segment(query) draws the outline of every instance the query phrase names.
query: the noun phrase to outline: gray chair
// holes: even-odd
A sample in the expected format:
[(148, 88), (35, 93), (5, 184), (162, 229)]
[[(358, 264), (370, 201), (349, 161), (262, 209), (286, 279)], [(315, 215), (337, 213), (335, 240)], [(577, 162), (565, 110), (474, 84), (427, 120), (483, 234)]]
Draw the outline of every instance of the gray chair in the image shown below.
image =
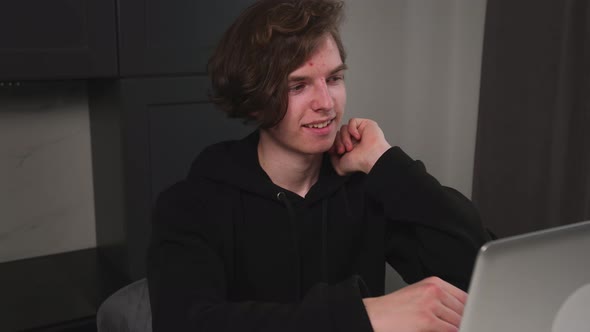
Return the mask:
[(107, 298), (100, 306), (97, 313), (97, 326), (98, 332), (152, 332), (152, 319), (147, 280), (141, 279), (122, 288)]

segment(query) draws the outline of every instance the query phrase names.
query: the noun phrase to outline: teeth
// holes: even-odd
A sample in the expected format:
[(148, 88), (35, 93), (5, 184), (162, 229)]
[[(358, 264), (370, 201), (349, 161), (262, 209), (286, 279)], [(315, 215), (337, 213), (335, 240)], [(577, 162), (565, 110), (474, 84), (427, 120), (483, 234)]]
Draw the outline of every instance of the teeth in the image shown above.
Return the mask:
[(305, 127), (312, 128), (316, 128), (320, 129), (325, 127), (329, 125), (332, 121), (333, 120), (329, 120), (322, 123), (319, 123), (315, 124), (305, 125)]

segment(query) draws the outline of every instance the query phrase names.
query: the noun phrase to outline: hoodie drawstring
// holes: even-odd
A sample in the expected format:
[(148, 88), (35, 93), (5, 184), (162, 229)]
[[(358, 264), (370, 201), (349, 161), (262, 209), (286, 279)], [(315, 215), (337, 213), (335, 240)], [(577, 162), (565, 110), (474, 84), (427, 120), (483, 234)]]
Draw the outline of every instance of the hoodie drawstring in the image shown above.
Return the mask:
[(322, 257), (321, 261), (322, 275), (322, 281), (328, 283), (327, 267), (328, 263), (327, 250), (327, 244), (328, 246), (327, 240), (328, 236), (327, 235), (327, 207), (328, 207), (326, 198), (322, 202)]
[(292, 230), (292, 238), (294, 250), (294, 258), (295, 270), (296, 274), (295, 276), (296, 280), (295, 289), (295, 300), (298, 301), (301, 295), (301, 269), (300, 254), (298, 236), (297, 220), (296, 217), (295, 212), (291, 203), (288, 199), (286, 194), (282, 191), (277, 194), (277, 200), (284, 202), (287, 209)]

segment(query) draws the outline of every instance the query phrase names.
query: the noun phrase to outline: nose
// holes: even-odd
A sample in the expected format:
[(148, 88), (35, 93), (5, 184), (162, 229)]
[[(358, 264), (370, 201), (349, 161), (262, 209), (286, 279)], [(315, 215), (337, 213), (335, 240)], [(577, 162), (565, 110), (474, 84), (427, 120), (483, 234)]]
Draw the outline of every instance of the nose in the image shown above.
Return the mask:
[(326, 110), (331, 110), (334, 106), (334, 101), (331, 94), (329, 89), (325, 81), (321, 81), (321, 82), (317, 84), (314, 90), (313, 100), (311, 105), (313, 110), (319, 111)]

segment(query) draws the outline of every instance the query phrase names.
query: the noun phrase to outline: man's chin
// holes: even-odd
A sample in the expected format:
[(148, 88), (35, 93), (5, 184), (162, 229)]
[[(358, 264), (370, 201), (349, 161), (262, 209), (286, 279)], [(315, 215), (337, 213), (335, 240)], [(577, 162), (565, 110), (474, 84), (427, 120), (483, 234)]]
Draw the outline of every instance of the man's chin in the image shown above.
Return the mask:
[(322, 154), (328, 152), (329, 152), (333, 145), (333, 141), (330, 143), (329, 143), (318, 145), (309, 150), (309, 153), (312, 154)]

